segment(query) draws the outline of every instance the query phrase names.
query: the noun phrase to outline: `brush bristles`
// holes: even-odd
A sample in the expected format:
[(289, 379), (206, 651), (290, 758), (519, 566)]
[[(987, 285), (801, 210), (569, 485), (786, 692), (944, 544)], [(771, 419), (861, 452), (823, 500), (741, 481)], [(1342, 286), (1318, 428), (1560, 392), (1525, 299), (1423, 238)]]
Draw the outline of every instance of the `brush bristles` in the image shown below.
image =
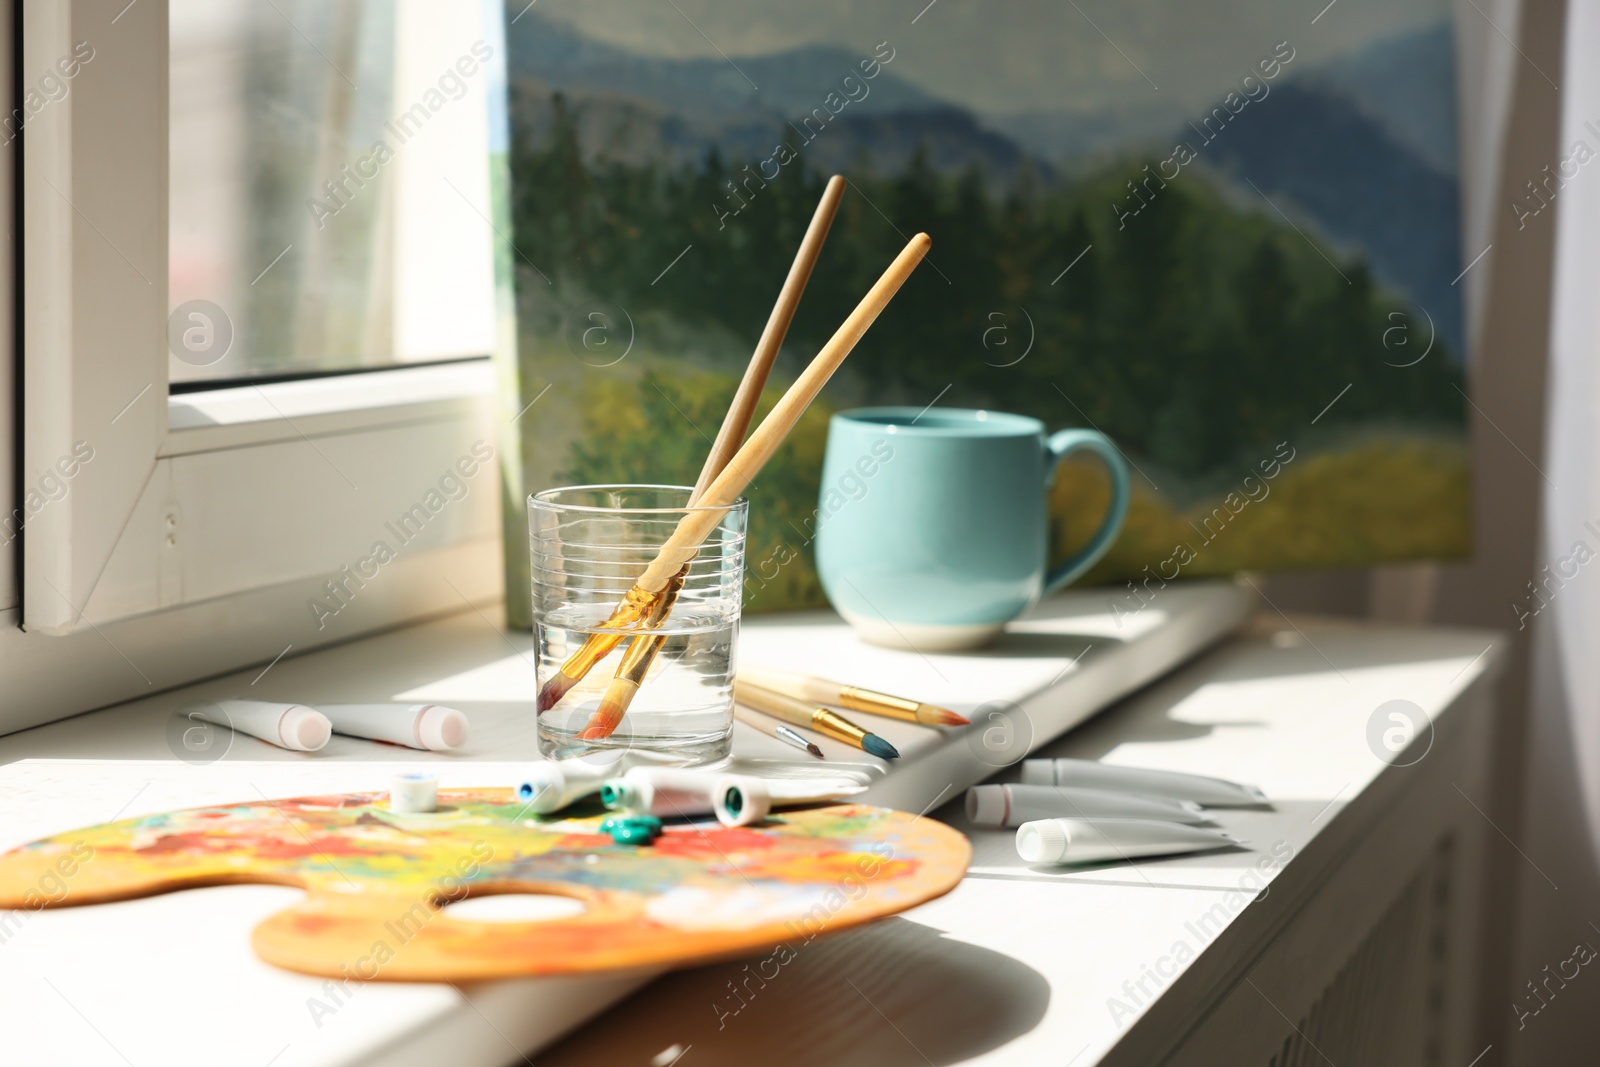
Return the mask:
[(806, 747), (808, 752), (816, 758), (820, 759), (824, 759), (825, 755), (817, 744), (808, 742)]
[(623, 718), (626, 709), (613, 704), (609, 706), (604, 701), (584, 729), (578, 736), (582, 740), (603, 740), (611, 736)]
[(578, 736), (583, 740), (602, 740), (611, 736), (623, 719), (638, 687), (625, 680), (613, 680), (585, 728)]
[(898, 759), (900, 754), (894, 746), (878, 735), (868, 732), (862, 739), (862, 748), (870, 754), (885, 759)]
[(961, 726), (970, 725), (969, 719), (948, 709), (930, 705), (924, 705), (923, 717), (928, 721), (934, 724), (948, 726)]
[(591, 741), (603, 740), (609, 737), (620, 720), (604, 723), (596, 722), (597, 715), (578, 736), (580, 740)]
[(560, 701), (577, 681), (559, 670), (540, 690), (537, 699), (537, 712), (542, 713), (551, 709)]

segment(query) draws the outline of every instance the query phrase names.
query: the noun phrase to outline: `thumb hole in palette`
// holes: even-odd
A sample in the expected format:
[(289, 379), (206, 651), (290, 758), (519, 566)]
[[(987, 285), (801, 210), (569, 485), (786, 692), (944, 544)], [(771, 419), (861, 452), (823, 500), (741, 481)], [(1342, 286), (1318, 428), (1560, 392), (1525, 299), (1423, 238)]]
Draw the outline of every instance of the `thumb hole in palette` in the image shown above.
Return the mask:
[(517, 923), (550, 921), (570, 918), (584, 913), (588, 908), (583, 901), (570, 896), (544, 893), (503, 893), (488, 895), (476, 896), (444, 905), (444, 914), (453, 920), (480, 923)]

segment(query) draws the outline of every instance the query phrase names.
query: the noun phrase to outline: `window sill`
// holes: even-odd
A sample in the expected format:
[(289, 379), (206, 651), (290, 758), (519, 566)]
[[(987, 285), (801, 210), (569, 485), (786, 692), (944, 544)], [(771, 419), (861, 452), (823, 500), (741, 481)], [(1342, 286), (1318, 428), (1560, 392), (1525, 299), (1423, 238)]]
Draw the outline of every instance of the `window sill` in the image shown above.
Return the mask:
[(161, 458), (200, 453), (468, 415), (494, 390), (494, 369), (489, 358), (447, 364), (224, 389), (175, 395), (168, 399), (168, 432), (157, 456)]
[[(1254, 847), (1135, 865), (1043, 872), (1016, 859), (1010, 831), (967, 827), (976, 851), (966, 883), (899, 925), (944, 931), (922, 978), (904, 976), (926, 1003), (937, 1004), (939, 975), (986, 965), (1016, 985), (1019, 1004), (1038, 991), (1102, 987), (1163, 956), (1186, 917), (1204, 926), (1194, 964), (1136, 1002), (1128, 1027), (1108, 1026), (1101, 1000), (1067, 996), (1042, 1019), (991, 1036), (991, 1049), (1012, 1060), (1101, 1034), (1093, 1059), (1149, 1063), (1181, 1058), (1197, 1034), (1214, 1053), (1218, 1032), (1161, 1023), (1251, 1002), (1246, 1021), (1274, 1018), (1244, 977), (1294, 991), (1298, 1013), (1366, 932), (1409, 865), (1444, 828), (1464, 851), (1459, 870), (1471, 873), (1482, 827), (1448, 782), (1478, 790), (1491, 684), (1503, 652), (1477, 631), (1307, 624), (1310, 639), (1274, 618), (1254, 635), (1233, 639), (1037, 755), (1095, 757), (1254, 782), (1268, 790), (1274, 808), (1224, 810), (1217, 821)], [(462, 610), (463, 598), (436, 581), (440, 601), (456, 600), (451, 617), (303, 657), (267, 643), (250, 670), (0, 741), (8, 801), (0, 814), (11, 844), (100, 820), (247, 798), (379, 788), (396, 769), (427, 767), (459, 786), (502, 785), (517, 762), (539, 758), (528, 722), (531, 635), (499, 633), (493, 607)], [(904, 754), (859, 800), (950, 818), (961, 788), (1042, 746), (1046, 737), (1111, 705), (1229, 631), (1251, 604), (1238, 588), (1196, 581), (1161, 593), (1167, 620), (1137, 634), (1116, 628), (1099, 590), (1072, 591), (1044, 602), (1013, 636), (1012, 650), (919, 659), (862, 645), (823, 612), (746, 620), (740, 648), (778, 665), (826, 661), (843, 676), (994, 717), (955, 733), (878, 719), (874, 723)], [(247, 949), (247, 929), (271, 910), (233, 900), (236, 888), (159, 896), (86, 909), (129, 936), (108, 939), (99, 959), (107, 974), (154, 967), (163, 980), (85, 989), (83, 1015), (159, 1019), (173, 983), (198, 972), (214, 978), (194, 994), (220, 1039), (187, 1028), (161, 1034), (154, 1021), (127, 1033), (165, 1042), (168, 1062), (266, 1062), (290, 1027), (305, 1027), (305, 995), (319, 985), (267, 967)], [(360, 1010), (336, 1021), (347, 1044), (326, 1050), (326, 1063), (409, 1064), (417, 1044), (451, 1034), (450, 1063), (492, 1065), (506, 1062), (502, 1026), (526, 1056), (571, 1030), (578, 1060), (600, 1059), (611, 1031), (578, 1025), (633, 991), (636, 975), (476, 982), (467, 1001), (445, 984), (370, 982)], [(415, 751), (338, 735), (317, 755), (294, 754), (242, 736), (209, 767), (182, 765), (164, 729), (182, 702), (246, 693), (287, 701), (372, 699), (445, 703), (468, 710), (474, 728), (466, 748), (455, 754)], [(1402, 690), (1439, 723), (1438, 748), (1410, 772), (1374, 759), (1361, 738), (1374, 700)], [(59, 995), (37, 982), (16, 984), (8, 1042), (41, 1062), (68, 1040), (97, 1040), (78, 1018), (50, 1016)], [(30, 974), (75, 948), (70, 911), (40, 913), (5, 952), (13, 974)], [(792, 750), (737, 723), (734, 746), (746, 758), (792, 764)], [(1217, 913), (1223, 890), (1244, 886), (1269, 849), (1275, 858), (1271, 894), (1246, 893)], [(653, 1035), (676, 1004), (659, 989), (626, 1008)], [(1450, 924), (1438, 926), (1472, 959), (1470, 877)], [(133, 661), (181, 662), (187, 650), (151, 638), (132, 648), (111, 632)], [(794, 1053), (768, 1048), (767, 1063), (815, 1062), (824, 1055), (813, 1043)], [(107, 671), (129, 669), (97, 634), (83, 637)], [(1039, 730), (991, 747), (1009, 704), (1011, 723)], [(863, 767), (861, 755), (823, 738), (834, 766)], [(1470, 1002), (1454, 987), (1441, 1010), (1460, 1021)], [(1074, 953), (1092, 912), (1100, 951)], [(1360, 925), (1326, 923), (1330, 905), (1347, 914), (1354, 899)], [(796, 991), (781, 983), (765, 994), (800, 1012)], [(857, 943), (848, 964), (867, 967), (873, 943)], [(1031, 925), (995, 923), (995, 914), (1032, 914)], [(1262, 1028), (1238, 1027), (1237, 1036), (1255, 1047)], [(1242, 1062), (1245, 1057), (1195, 1056), (1185, 1062)], [(862, 1004), (850, 1025), (873, 1026)], [(1349, 895), (1346, 887), (1363, 878), (1370, 893)], [(871, 927), (892, 938), (895, 922)]]

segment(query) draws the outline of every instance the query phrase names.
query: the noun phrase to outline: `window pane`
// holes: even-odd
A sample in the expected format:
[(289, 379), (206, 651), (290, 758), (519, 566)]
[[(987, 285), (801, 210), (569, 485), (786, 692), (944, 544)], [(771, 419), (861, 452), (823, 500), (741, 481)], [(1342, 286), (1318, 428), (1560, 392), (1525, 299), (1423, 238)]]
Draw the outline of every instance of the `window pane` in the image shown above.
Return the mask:
[(479, 4), (394, 0), (171, 0), (169, 324), (170, 376), (173, 383), (374, 367), (487, 354), (494, 340), (492, 234), (489, 222), (487, 49)]

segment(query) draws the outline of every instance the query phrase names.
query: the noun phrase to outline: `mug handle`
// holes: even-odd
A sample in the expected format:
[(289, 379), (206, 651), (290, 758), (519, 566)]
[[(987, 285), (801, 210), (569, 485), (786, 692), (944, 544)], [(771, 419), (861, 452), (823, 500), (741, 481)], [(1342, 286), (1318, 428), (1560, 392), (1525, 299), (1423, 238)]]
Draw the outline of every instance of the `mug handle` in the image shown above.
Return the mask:
[(1126, 461), (1111, 440), (1097, 431), (1083, 429), (1066, 429), (1051, 435), (1045, 443), (1047, 465), (1046, 492), (1061, 461), (1076, 452), (1090, 452), (1099, 457), (1111, 476), (1112, 492), (1109, 509), (1100, 527), (1088, 544), (1076, 554), (1047, 573), (1043, 592), (1046, 596), (1081, 576), (1108, 551), (1121, 528), (1128, 509), (1130, 482)]

